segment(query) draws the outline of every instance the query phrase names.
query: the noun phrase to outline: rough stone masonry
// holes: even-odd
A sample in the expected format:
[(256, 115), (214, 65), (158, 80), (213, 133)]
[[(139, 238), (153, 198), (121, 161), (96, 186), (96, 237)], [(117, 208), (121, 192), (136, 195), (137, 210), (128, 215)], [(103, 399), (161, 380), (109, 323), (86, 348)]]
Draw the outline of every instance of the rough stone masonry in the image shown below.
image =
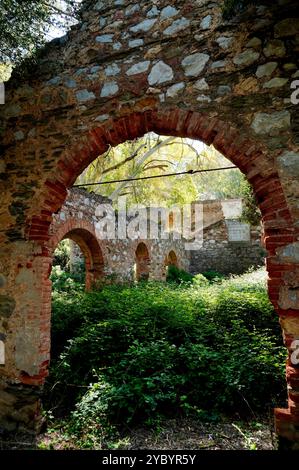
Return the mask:
[[(190, 273), (195, 274), (210, 271), (214, 271), (225, 274), (241, 274), (248, 270), (249, 268), (263, 266), (266, 253), (261, 241), (262, 237), (262, 227), (259, 225), (255, 226), (243, 222), (239, 219), (243, 209), (243, 201), (240, 199), (231, 199), (229, 200), (207, 200), (201, 201), (203, 208), (203, 242), (200, 249), (190, 251)], [(224, 204), (228, 204), (234, 208), (240, 209), (240, 213), (226, 213)]]
[(138, 137), (149, 131), (170, 135), (194, 138), (213, 145), (236, 165), (246, 175), (254, 190), (261, 210), (267, 258), (269, 296), (279, 316), (289, 357), (287, 364), (288, 406), (275, 412), (276, 428), (282, 446), (299, 449), (299, 367), (291, 363), (292, 344), (299, 336), (299, 135), (298, 105), (291, 103), (291, 85), (298, 77), (299, 21), (297, 0), (266, 0), (225, 22), (222, 15), (223, 0), (193, 0), (157, 1), (101, 0), (83, 2), (81, 21), (64, 37), (49, 44), (40, 55), (36, 67), (23, 65), (6, 86), (6, 104), (0, 106), (1, 155), (0, 160), (0, 334), (5, 347), (5, 364), (1, 366), (0, 421), (6, 428), (35, 427), (39, 414), (39, 391), (48, 372), (50, 353), (51, 286), (49, 279), (51, 256), (48, 246), (51, 217), (60, 209), (67, 195), (67, 190), (86, 166), (110, 146)]

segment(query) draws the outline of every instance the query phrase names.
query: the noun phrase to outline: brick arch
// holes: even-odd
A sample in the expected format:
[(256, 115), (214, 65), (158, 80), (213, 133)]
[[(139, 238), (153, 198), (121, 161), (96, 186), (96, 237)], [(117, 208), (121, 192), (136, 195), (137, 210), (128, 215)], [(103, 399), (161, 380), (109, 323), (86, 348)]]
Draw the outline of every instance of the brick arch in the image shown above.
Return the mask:
[(135, 276), (137, 281), (146, 280), (148, 280), (150, 275), (150, 265), (151, 261), (149, 248), (147, 247), (146, 243), (142, 242), (139, 242), (135, 250), (135, 257), (136, 269)]
[(168, 135), (196, 139), (208, 145), (212, 145), (241, 170), (252, 186), (258, 201), (267, 235), (276, 224), (280, 228), (287, 227), (292, 224), (292, 217), (284, 194), (279, 175), (272, 158), (267, 149), (260, 143), (249, 138), (247, 134), (241, 133), (226, 121), (193, 111), (188, 111), (177, 108), (166, 110), (159, 110), (155, 109), (131, 114), (94, 129), (83, 136), (80, 143), (65, 151), (45, 183), (43, 192), (39, 200), (39, 210), (27, 220), (26, 228), (27, 238), (31, 240), (44, 241), (48, 238), (48, 227), (51, 221), (51, 214), (59, 210), (66, 197), (67, 188), (71, 187), (77, 178), (88, 165), (111, 146), (115, 146), (128, 140), (132, 140), (152, 131), (162, 135)]
[(161, 134), (196, 139), (213, 146), (241, 170), (253, 188), (262, 216), (264, 239), (265, 247), (268, 253), (267, 268), (271, 275), (269, 279), (269, 296), (275, 307), (280, 311), (278, 303), (279, 287), (283, 284), (282, 275), (285, 269), (279, 269), (279, 262), (273, 260), (276, 255), (276, 250), (287, 244), (295, 242), (299, 235), (299, 228), (294, 226), (292, 216), (282, 186), (280, 177), (269, 153), (262, 144), (254, 141), (245, 134), (240, 132), (228, 122), (224, 122), (218, 118), (192, 111), (188, 111), (177, 108), (173, 108), (169, 110), (159, 110), (155, 109), (142, 112), (134, 113), (94, 129), (83, 136), (80, 145), (76, 145), (71, 152), (68, 148), (62, 158), (58, 161), (52, 177), (45, 182), (44, 193), (39, 202), (39, 210), (27, 221), (26, 228), (27, 239), (44, 244), (49, 238), (48, 230), (52, 219), (52, 214), (60, 209), (67, 195), (67, 188), (71, 186), (82, 171), (96, 158), (107, 150), (109, 146), (115, 146), (126, 141), (140, 137), (151, 131)]
[(167, 278), (169, 266), (174, 266), (178, 268), (180, 267), (179, 264), (178, 257), (174, 249), (169, 249), (164, 259), (164, 262), (162, 266), (162, 278), (166, 280)]
[[(133, 113), (96, 128), (83, 137), (80, 145), (68, 150), (58, 162), (52, 177), (45, 183), (45, 197), (40, 200), (40, 211), (29, 220), (26, 231), (28, 239), (43, 244), (49, 239), (48, 228), (51, 221), (51, 214), (60, 208), (66, 196), (68, 187), (72, 185), (79, 174), (99, 155), (106, 151), (109, 145), (115, 146), (127, 140), (139, 137), (151, 131), (161, 134), (197, 139), (208, 145), (212, 145), (241, 170), (252, 186), (262, 215), (264, 241), (267, 252), (268, 288), (269, 297), (279, 316), (285, 341), (290, 357), (292, 352), (291, 345), (296, 336), (298, 312), (297, 307), (288, 306), (284, 299), (288, 297), (289, 281), (294, 269), (299, 270), (299, 266), (292, 261), (285, 261), (276, 254), (286, 246), (295, 243), (299, 236), (299, 229), (295, 226), (273, 158), (261, 143), (253, 140), (246, 134), (240, 132), (233, 126), (217, 117), (175, 108), (164, 110), (155, 108), (144, 112)], [(289, 361), (287, 370), (289, 405), (289, 409), (277, 410), (276, 415), (276, 425), (280, 435), (289, 436), (284, 430), (285, 422), (297, 423), (297, 398), (299, 394), (299, 387), (294, 387), (294, 376), (299, 383), (299, 371)]]
[(95, 233), (94, 226), (86, 220), (71, 218), (57, 228), (52, 235), (48, 243), (49, 253), (53, 256), (54, 252), (61, 240), (68, 239), (73, 240), (80, 248), (84, 257), (85, 263), (85, 269), (86, 273), (85, 278), (85, 284), (86, 290), (90, 290), (97, 280), (103, 276), (104, 262), (103, 253)]
[[(67, 194), (67, 188), (73, 184), (79, 174), (99, 155), (106, 151), (109, 145), (115, 146), (127, 140), (139, 137), (151, 131), (161, 134), (199, 139), (208, 145), (212, 144), (244, 173), (254, 190), (262, 215), (265, 245), (267, 250), (268, 288), (269, 297), (280, 317), (287, 346), (291, 355), (290, 346), (297, 332), (294, 321), (298, 314), (296, 308), (285, 308), (281, 299), (288, 287), (288, 279), (294, 268), (294, 262), (283, 262), (277, 255), (277, 251), (297, 240), (299, 231), (293, 224), (292, 217), (282, 187), (280, 178), (272, 159), (267, 150), (262, 144), (254, 141), (223, 120), (193, 111), (188, 111), (177, 108), (165, 110), (155, 108), (144, 112), (136, 112), (96, 128), (83, 137), (81, 143), (72, 149), (68, 148), (59, 160), (55, 169), (46, 181), (39, 203), (31, 218), (26, 222), (26, 239), (46, 248), (49, 240), (49, 228), (52, 218), (52, 214), (60, 209)], [(299, 371), (289, 363), (288, 368), (289, 392), (289, 408), (285, 410), (278, 410), (276, 414), (278, 432), (284, 436), (284, 422), (296, 423), (297, 415), (297, 389), (289, 385), (294, 383), (294, 377), (299, 379)], [(44, 366), (40, 373), (30, 378), (26, 377), (26, 383), (39, 384), (43, 381)], [(49, 316), (46, 306), (42, 315)], [(24, 378), (21, 374), (19, 380), (24, 383)], [(46, 286), (46, 296), (48, 291)]]

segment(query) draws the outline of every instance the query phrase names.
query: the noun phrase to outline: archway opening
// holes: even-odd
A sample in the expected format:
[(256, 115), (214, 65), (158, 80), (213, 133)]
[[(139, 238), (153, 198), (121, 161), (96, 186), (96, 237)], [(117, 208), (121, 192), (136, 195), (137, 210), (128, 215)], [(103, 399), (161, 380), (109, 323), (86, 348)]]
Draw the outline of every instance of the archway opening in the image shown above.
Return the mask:
[[(140, 309), (144, 315), (150, 318), (150, 314), (154, 312), (155, 316), (155, 319), (152, 325), (148, 323), (146, 328), (147, 332), (143, 334), (143, 338), (137, 337), (136, 341), (144, 347), (147, 348), (142, 342), (145, 338), (146, 335), (146, 340), (150, 343), (152, 348), (156, 347), (158, 352), (158, 347), (162, 338), (157, 341), (157, 338), (147, 337), (148, 333), (152, 326), (154, 330), (158, 329), (155, 322), (158, 321), (162, 326), (161, 330), (168, 329), (168, 327), (164, 322), (165, 315), (168, 316), (170, 311), (172, 311), (172, 306), (170, 302), (165, 303), (165, 298), (161, 297), (159, 292), (157, 292), (157, 297), (153, 300), (152, 292), (144, 290), (137, 290), (140, 288), (145, 290), (145, 286), (154, 290), (152, 283), (141, 283), (137, 286), (135, 285), (131, 290), (139, 293), (141, 298), (135, 299), (134, 303), (132, 302), (131, 291), (128, 290), (122, 291), (121, 286), (118, 290), (117, 295), (117, 299), (113, 300), (113, 305), (117, 305), (117, 312), (120, 311), (122, 315), (126, 315), (128, 309), (130, 312), (130, 319), (125, 326), (121, 325), (121, 329), (124, 328), (123, 335), (125, 335), (128, 330), (134, 331), (134, 335), (138, 336), (138, 327), (137, 323), (130, 323), (132, 320), (131, 312), (133, 312), (133, 321), (134, 319), (134, 313)], [(117, 246), (119, 241), (114, 241), (109, 248), (109, 256), (113, 263), (114, 268), (119, 261), (120, 252), (125, 252), (125, 259), (131, 263), (135, 261), (135, 273), (134, 280), (137, 281), (152, 279), (152, 272), (154, 272), (155, 267), (153, 264), (153, 258), (156, 254), (151, 245), (144, 241), (136, 242), (137, 241), (130, 243), (135, 249), (130, 251), (129, 249), (125, 251), (124, 246)], [(162, 267), (164, 261), (164, 266), (178, 267), (178, 256), (181, 262), (181, 253), (176, 251), (173, 247), (175, 246), (173, 238), (167, 246), (167, 250), (163, 250), (163, 254), (157, 249), (158, 256), (160, 256), (160, 261), (159, 268), (160, 272), (163, 271)], [(114, 378), (113, 376), (104, 374), (100, 378), (107, 387), (112, 383), (115, 384), (116, 379), (121, 376), (117, 373), (122, 374), (123, 370), (118, 370)], [(184, 282), (179, 282), (180, 286), (180, 293), (184, 292), (187, 297), (188, 293), (186, 290), (190, 288), (190, 295), (192, 286), (191, 288), (192, 281), (190, 277), (187, 281), (183, 272)], [(107, 298), (105, 291), (101, 299), (101, 305), (105, 304), (105, 314), (111, 310), (111, 300), (110, 293)], [(120, 343), (121, 345), (123, 340), (118, 337), (116, 332), (114, 330), (112, 335), (109, 336), (110, 340), (112, 338), (113, 348), (118, 347)], [(173, 209), (169, 215), (168, 228), (173, 232), (174, 230), (175, 221), (174, 212)], [(148, 357), (146, 359), (149, 363), (150, 370), (155, 370), (156, 364), (150, 361), (153, 360)], [(189, 308), (191, 305), (182, 305), (180, 314), (184, 317), (185, 315), (185, 307)], [(115, 367), (108, 363), (101, 363), (101, 367), (109, 369)], [(131, 343), (130, 350), (134, 356), (134, 360), (135, 362), (137, 351), (134, 350), (134, 346)], [(92, 337), (88, 333), (86, 336), (86, 343), (94, 340), (96, 335)], [(234, 390), (232, 394), (236, 403), (240, 404), (239, 398)], [(165, 286), (171, 292), (170, 296), (175, 294), (170, 290), (176, 291), (174, 290), (178, 288), (174, 286)], [(108, 328), (111, 328), (110, 321), (111, 323), (111, 318), (104, 317), (105, 319), (105, 325), (109, 325)], [(154, 358), (158, 353), (153, 351), (144, 353), (149, 355)], [(127, 379), (132, 381), (129, 388), (135, 380), (137, 380), (133, 373), (131, 376)], [(138, 410), (139, 416), (142, 416), (143, 411), (139, 401)], [(143, 370), (141, 374), (137, 373), (137, 377), (141, 377), (140, 381), (144, 379), (143, 375), (147, 372)], [(119, 357), (123, 356), (127, 359), (128, 351), (122, 351)], [(189, 383), (193, 385), (198, 380), (193, 377), (191, 381), (189, 376)], [(167, 402), (166, 409), (171, 408), (168, 399), (164, 400)], [(97, 313), (97, 307), (94, 307), (92, 315)], [(176, 347), (180, 348), (181, 344), (176, 345), (176, 340), (171, 344), (175, 344)], [(177, 330), (176, 319), (174, 321), (174, 329)], [(216, 330), (210, 335), (212, 336), (218, 334)], [(124, 272), (127, 271), (127, 263), (124, 266)], [(158, 225), (160, 229), (163, 224), (159, 222)], [(192, 402), (191, 407), (196, 407), (195, 403)], [(193, 389), (192, 395), (196, 397), (196, 394)], [(82, 373), (82, 370), (76, 372), (78, 375)], [(238, 299), (235, 303), (238, 309)], [(174, 305), (177, 301), (172, 298)], [(88, 359), (86, 355), (86, 360), (91, 362), (89, 357)], [(168, 385), (166, 385), (162, 395), (167, 388)], [(187, 360), (187, 356), (184, 357), (183, 361)], [(125, 364), (126, 359), (123, 360), (122, 364)], [(146, 237), (140, 237), (143, 241)], [(200, 285), (201, 279), (199, 279), (198, 285)], [(102, 311), (98, 314), (102, 317)], [(172, 318), (169, 324), (171, 325), (173, 320)], [(82, 334), (85, 335), (85, 333), (82, 328)], [(143, 407), (147, 410), (147, 404)], [(168, 253), (166, 259), (165, 258), (165, 253)], [(188, 344), (191, 348), (193, 353), (193, 347)], [(143, 297), (147, 301), (141, 300)], [(199, 296), (198, 292), (194, 295)], [(181, 180), (181, 186), (184, 184)], [(173, 367), (172, 363), (169, 368)], [(165, 347), (164, 343), (161, 347)], [(120, 385), (116, 382), (116, 386)], [(246, 290), (245, 294), (249, 293)], [(159, 367), (162, 366), (159, 362)], [(152, 393), (149, 390), (149, 395)], [(163, 341), (166, 340), (164, 336)], [(211, 341), (214, 342), (215, 338)], [(200, 403), (203, 404), (204, 400)], [(136, 364), (139, 364), (137, 360)], [(166, 347), (168, 348), (168, 343)], [(186, 346), (184, 345), (182, 349)], [(164, 394), (167, 395), (168, 392)], [(115, 397), (116, 401), (117, 397)], [(185, 406), (189, 406), (189, 404)], [(258, 397), (258, 390), (257, 395)]]
[(171, 250), (168, 255), (167, 258), (167, 266), (172, 266), (179, 267), (178, 264), (178, 259), (176, 253), (172, 250)]
[(142, 242), (137, 245), (137, 247), (135, 251), (135, 265), (134, 269), (135, 273), (135, 279), (137, 282), (142, 281), (146, 281), (149, 279), (150, 269), (150, 262), (151, 262), (148, 248), (144, 242)]
[[(232, 141), (225, 143), (222, 138), (221, 142), (217, 141), (217, 146), (226, 150), (229, 155), (232, 147), (234, 151), (232, 153), (231, 158), (237, 165), (240, 168), (247, 174), (248, 178), (254, 186), (256, 194), (259, 196), (260, 195), (259, 201), (262, 212), (264, 218), (265, 226), (265, 235), (271, 238), (272, 233), (271, 228), (267, 223), (270, 219), (266, 217), (269, 216), (268, 210), (269, 206), (262, 204), (269, 198), (275, 197), (270, 189), (270, 197), (267, 191), (269, 190), (269, 186), (272, 182), (272, 178), (277, 178), (276, 174), (271, 173), (271, 169), (267, 168), (266, 176), (262, 176), (261, 174), (257, 174), (253, 169), (246, 169), (246, 163), (243, 158), (240, 150), (240, 153), (236, 152), (236, 148), (232, 145)], [(113, 130), (110, 129), (109, 134), (109, 138), (114, 145), (120, 142), (115, 138), (115, 134), (113, 134)], [(277, 297), (274, 292), (274, 290), (269, 290), (271, 297), (272, 302), (277, 306)], [(144, 250), (141, 250), (141, 257), (144, 261), (144, 266), (147, 264), (145, 260), (149, 258), (144, 254)], [(134, 131), (136, 136), (142, 134), (139, 128), (135, 124)], [(90, 153), (87, 160), (85, 159), (84, 168), (88, 164), (86, 163), (94, 159), (95, 155), (91, 158)], [(273, 248), (268, 246), (268, 255), (273, 255)], [(280, 191), (279, 197), (283, 194), (280, 192), (281, 187), (277, 189), (277, 185), (276, 187), (275, 196)], [(77, 168), (72, 178), (72, 183), (74, 180), (74, 176), (81, 172)], [(168, 133), (172, 134), (172, 131), (168, 129), (166, 125), (166, 132), (164, 127), (164, 133)], [(187, 134), (184, 129), (177, 135), (183, 135)], [(277, 217), (279, 217), (281, 223), (282, 214), (278, 213)], [(275, 293), (277, 291), (279, 284), (275, 284)], [(209, 141), (207, 134), (205, 140)], [(137, 264), (136, 262), (136, 271), (138, 274)], [(276, 218), (276, 214), (273, 214), (274, 219)], [(234, 138), (236, 141), (236, 136), (234, 133)], [(288, 214), (285, 214), (287, 219)], [(198, 137), (200, 139), (200, 132)], [(213, 138), (216, 136), (213, 134)], [(248, 155), (250, 152), (248, 149)], [(269, 169), (270, 173), (267, 173)], [(266, 193), (264, 192), (266, 187)], [(68, 171), (68, 176), (70, 173)], [(288, 221), (286, 219), (286, 224)], [(92, 147), (92, 144), (89, 145)], [(280, 208), (277, 210), (280, 211)], [(277, 231), (274, 232), (277, 234)]]
[[(87, 291), (91, 289), (95, 286), (97, 281), (103, 277), (104, 264), (102, 251), (98, 241), (94, 234), (86, 229), (78, 228), (73, 228), (64, 233), (68, 229), (64, 226), (57, 228), (57, 233), (53, 234), (50, 243), (54, 247), (53, 256), (54, 266), (59, 265), (64, 268), (64, 271), (72, 274), (72, 279), (82, 282), (84, 278), (85, 288)], [(60, 239), (58, 246), (56, 242)], [(60, 269), (55, 268), (57, 272)]]
[[(149, 278), (149, 265), (151, 262), (151, 273), (150, 278), (155, 279), (154, 273), (156, 261), (159, 260), (159, 273), (163, 272), (163, 266), (169, 266), (178, 267), (178, 260), (182, 261), (181, 251), (176, 251), (175, 237), (171, 237), (169, 243), (165, 245), (163, 250), (157, 246), (157, 250), (148, 242), (140, 241), (140, 243), (131, 241), (127, 241), (127, 246), (123, 241), (119, 240), (107, 241), (109, 248), (109, 257), (114, 268), (124, 263), (121, 269), (125, 272), (131, 272), (130, 268), (135, 260), (135, 281), (146, 280)], [(156, 312), (156, 318), (159, 318), (160, 314), (164, 312), (172, 311), (175, 303), (174, 299), (165, 306), (165, 298), (160, 298), (160, 294), (157, 293), (157, 298), (153, 301), (152, 305), (148, 305), (148, 302), (153, 300), (147, 291), (140, 291), (140, 298), (135, 302), (134, 306), (131, 306), (129, 300), (131, 296), (131, 291), (127, 290), (125, 295), (121, 287), (117, 286), (118, 288), (116, 305), (119, 310), (123, 314), (132, 307), (133, 312), (141, 310), (146, 318), (148, 312)], [(178, 273), (177, 280), (181, 290), (190, 288), (190, 294), (192, 294), (192, 276), (187, 277), (184, 271)], [(174, 223), (177, 215), (174, 210), (171, 209), (168, 220), (168, 225), (172, 233), (177, 224)], [(104, 301), (101, 297), (101, 304), (110, 304), (111, 298), (105, 297), (105, 292), (103, 295)], [(172, 286), (161, 286), (161, 290), (165, 288), (165, 290), (170, 289), (174, 291), (178, 287), (173, 284)], [(197, 278), (197, 284), (199, 287), (204, 286), (204, 279)], [(143, 286), (141, 282), (140, 285), (132, 287), (132, 291), (138, 292), (139, 286), (142, 290)], [(179, 181), (178, 187), (185, 188), (184, 179)], [(127, 305), (123, 306), (122, 299), (124, 295), (128, 299)], [(134, 332), (138, 329), (136, 324), (132, 325), (129, 323), (130, 327)], [(104, 376), (104, 381), (115, 380), (110, 377)], [(119, 224), (122, 218), (119, 212), (117, 221)], [(156, 283), (146, 283), (150, 289)], [(117, 191), (117, 187), (112, 187), (112, 194)], [(105, 318), (105, 322), (109, 325), (110, 319)], [(107, 306), (107, 310), (105, 306), (105, 312), (110, 310), (111, 306)], [(180, 315), (184, 316), (184, 306)], [(163, 224), (158, 222), (158, 227), (161, 228)], [(124, 192), (128, 191), (126, 187), (122, 187)], [(150, 322), (147, 326), (147, 330), (151, 328)], [(128, 322), (124, 330), (128, 331)], [(139, 237), (142, 241), (147, 237)], [(162, 189), (162, 184), (160, 184), (158, 189)], [(101, 367), (107, 366), (107, 364), (101, 364)], [(116, 161), (118, 171), (120, 167)], [(135, 318), (131, 316), (129, 322)], [(122, 180), (122, 174), (118, 179)], [(166, 196), (170, 193), (165, 191)], [(109, 197), (110, 193), (104, 195)], [(119, 182), (114, 182), (113, 185), (115, 185)], [(165, 253), (168, 254), (165, 260)], [(148, 314), (149, 322), (151, 318)], [(211, 197), (211, 191), (208, 196)], [(162, 323), (164, 319), (162, 314)], [(132, 223), (131, 217), (129, 222)], [(194, 295), (198, 296), (198, 292)], [(142, 300), (143, 296), (146, 300)], [(103, 315), (100, 311), (99, 315)], [(213, 218), (213, 223), (216, 221)], [(112, 297), (115, 295), (112, 292)], [(140, 338), (137, 339), (140, 343)], [(155, 159), (157, 164), (157, 157)], [(99, 187), (101, 192), (101, 185)], [(126, 153), (126, 159), (128, 158)]]
[(164, 265), (164, 269), (166, 281), (168, 278), (169, 274), (169, 270), (175, 269), (173, 270), (175, 270), (179, 268), (179, 265), (177, 256), (174, 250), (171, 250), (165, 258)]
[(60, 289), (65, 290), (72, 287), (78, 287), (81, 285), (85, 286), (86, 274), (85, 259), (80, 247), (76, 242), (69, 238), (64, 238), (57, 246), (53, 254), (53, 258), (51, 274), (50, 278), (52, 282), (52, 286), (54, 290)]

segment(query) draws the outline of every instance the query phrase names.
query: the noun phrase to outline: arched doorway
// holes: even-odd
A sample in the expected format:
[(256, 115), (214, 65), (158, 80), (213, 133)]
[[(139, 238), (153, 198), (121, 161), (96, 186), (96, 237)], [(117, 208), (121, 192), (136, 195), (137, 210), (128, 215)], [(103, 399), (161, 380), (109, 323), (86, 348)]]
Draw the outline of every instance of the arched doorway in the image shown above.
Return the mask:
[(172, 266), (179, 267), (178, 263), (178, 259), (176, 253), (175, 254), (174, 250), (171, 250), (168, 255), (166, 259), (167, 263), (167, 266)]
[(169, 268), (173, 267), (175, 268), (179, 268), (179, 265), (177, 256), (174, 250), (170, 250), (168, 254), (166, 255), (163, 268), (163, 277), (167, 280), (169, 272)]
[[(90, 290), (99, 278), (100, 280), (103, 275), (104, 263), (102, 251), (98, 241), (95, 235), (93, 226), (85, 222), (79, 221), (73, 220), (68, 221), (61, 226), (52, 228), (53, 232), (52, 236), (48, 244), (52, 254), (61, 240), (69, 239), (75, 242), (79, 247), (83, 255), (85, 263), (85, 286), (86, 290)], [(81, 227), (85, 224), (85, 228)]]
[[(51, 290), (48, 279), (51, 251), (49, 251), (47, 242), (49, 226), (49, 212), (44, 209), (50, 205), (56, 210), (63, 204), (66, 194), (66, 188), (72, 185), (78, 175), (91, 161), (106, 150), (110, 138), (111, 146), (123, 142), (126, 138), (130, 139), (141, 136), (147, 132), (152, 131), (169, 135), (175, 135), (197, 139), (213, 145), (242, 170), (253, 187), (259, 203), (263, 218), (265, 242), (268, 253), (267, 266), (270, 277), (268, 283), (269, 296), (281, 317), (281, 322), (289, 338), (293, 337), (288, 324), (288, 307), (284, 308), (279, 304), (280, 288), (285, 285), (288, 273), (293, 271), (293, 264), (283, 261), (276, 251), (285, 245), (296, 241), (296, 237), (292, 225), (292, 220), (277, 172), (267, 160), (266, 156), (254, 142), (242, 138), (237, 131), (220, 121), (213, 120), (211, 126), (199, 113), (190, 113), (185, 111), (175, 110), (170, 113), (158, 112), (154, 110), (150, 112), (133, 114), (113, 124), (106, 129), (102, 127), (89, 133), (89, 143), (81, 151), (84, 158), (73, 158), (69, 164), (69, 156), (65, 162), (59, 160), (58, 165), (69, 169), (62, 173), (64, 182), (52, 175), (52, 180), (45, 183), (48, 189), (47, 194), (40, 202), (39, 213), (33, 216), (27, 227), (28, 239), (44, 247), (44, 255), (37, 258), (35, 262), (43, 262), (42, 292), (43, 300), (41, 310), (42, 314), (47, 320), (48, 326), (43, 333), (45, 339), (43, 357), (49, 357), (49, 350), (46, 346), (49, 342), (51, 309), (49, 299)], [(43, 366), (37, 372), (19, 376), (22, 382), (35, 386), (42, 384), (48, 372), (48, 362), (43, 360)], [(140, 248), (142, 261), (137, 278), (148, 277), (145, 267), (149, 265), (145, 247)], [(257, 165), (258, 171), (253, 170), (252, 161), (244, 157), (247, 150)], [(279, 410), (277, 414), (282, 419), (289, 416), (290, 410)], [(237, 149), (231, 145), (232, 140), (240, 142), (241, 147)], [(75, 228), (71, 235), (78, 239), (80, 235)], [(293, 364), (289, 363), (288, 370), (296, 374)], [(124, 125), (127, 130), (123, 133)], [(286, 344), (291, 345), (291, 340)]]
[(137, 282), (142, 281), (146, 281), (149, 279), (150, 269), (150, 258), (149, 251), (145, 243), (144, 242), (140, 242), (137, 246), (136, 250), (135, 251), (135, 279)]
[(69, 238), (66, 238), (59, 243), (54, 251), (51, 276), (52, 285), (54, 279), (54, 285), (62, 281), (62, 285), (65, 280), (67, 285), (72, 284), (73, 281), (79, 284), (85, 283), (85, 261), (83, 253), (78, 244)]

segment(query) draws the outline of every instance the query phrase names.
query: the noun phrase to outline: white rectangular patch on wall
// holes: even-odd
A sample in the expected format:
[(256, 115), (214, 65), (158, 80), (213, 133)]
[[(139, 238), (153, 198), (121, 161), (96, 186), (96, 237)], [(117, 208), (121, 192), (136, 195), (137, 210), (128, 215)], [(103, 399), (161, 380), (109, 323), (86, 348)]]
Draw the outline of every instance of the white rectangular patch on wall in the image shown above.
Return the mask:
[(0, 365), (4, 365), (5, 363), (5, 345), (3, 341), (1, 339), (0, 342)]
[(245, 223), (243, 223), (237, 220), (227, 220), (226, 222), (228, 230), (228, 240), (231, 242), (249, 242), (250, 240), (250, 225)]
[(241, 217), (243, 210), (243, 203), (241, 198), (236, 199), (222, 200), (221, 203), (222, 211), (225, 219), (231, 220), (233, 219), (237, 219)]

